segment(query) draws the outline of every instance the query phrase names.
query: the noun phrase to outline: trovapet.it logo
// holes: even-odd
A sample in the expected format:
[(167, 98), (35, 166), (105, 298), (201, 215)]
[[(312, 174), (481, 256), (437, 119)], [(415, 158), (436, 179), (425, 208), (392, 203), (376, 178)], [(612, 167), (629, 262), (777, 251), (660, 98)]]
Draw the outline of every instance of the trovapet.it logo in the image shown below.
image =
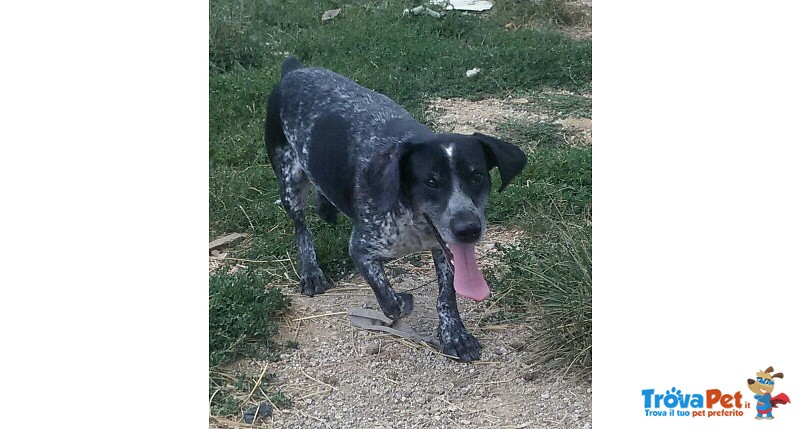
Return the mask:
[(773, 374), (773, 369), (770, 365), (765, 371), (756, 371), (757, 379), (747, 379), (747, 388), (754, 393), (755, 406), (739, 391), (731, 393), (716, 389), (707, 389), (703, 392), (696, 392), (686, 393), (675, 387), (657, 392), (655, 389), (642, 389), (642, 393), (645, 416), (662, 417), (687, 417), (691, 418), (730, 417), (742, 417), (753, 414), (756, 420), (774, 420), (773, 409), (781, 405), (791, 403), (789, 397), (784, 393), (773, 395), (776, 378), (783, 378), (783, 374), (779, 372)]
[(642, 395), (644, 399), (644, 410), (646, 416), (652, 416), (699, 417), (732, 416), (737, 417), (744, 416), (744, 410), (751, 407), (750, 402), (742, 400), (742, 393), (738, 391), (732, 394), (723, 392), (718, 389), (708, 389), (703, 393), (685, 393), (673, 387), (663, 393), (656, 393), (655, 389), (642, 389)]

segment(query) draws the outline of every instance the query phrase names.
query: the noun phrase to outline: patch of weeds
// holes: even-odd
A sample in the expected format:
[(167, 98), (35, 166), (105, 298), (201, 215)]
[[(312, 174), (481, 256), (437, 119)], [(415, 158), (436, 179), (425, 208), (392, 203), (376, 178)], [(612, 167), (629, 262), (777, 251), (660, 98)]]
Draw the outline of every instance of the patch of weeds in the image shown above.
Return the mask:
[(242, 413), (245, 409), (266, 401), (281, 409), (292, 407), (292, 400), (287, 395), (271, 386), (276, 377), (274, 373), (257, 374), (253, 373), (249, 374), (241, 371), (231, 373), (212, 371), (209, 377), (209, 392), (212, 415), (227, 416), (237, 419), (242, 418)]
[(276, 361), (278, 346), (271, 339), (279, 327), (275, 317), (289, 307), (290, 301), (278, 288), (267, 288), (260, 274), (248, 269), (232, 274), (217, 272), (209, 277), (209, 360), (212, 367), (209, 374), (209, 394), (212, 414), (240, 418), (245, 405), (257, 404), (267, 398), (275, 397), (282, 398), (284, 404), (291, 401), (280, 392), (276, 391), (269, 385), (275, 378), (273, 373), (256, 374), (243, 371), (225, 369), (224, 364), (243, 357), (254, 357)]
[[(491, 279), (500, 302), (522, 318), (532, 313), (538, 315), (546, 329), (532, 338), (537, 362), (582, 372), (591, 367), (591, 216), (592, 181), (591, 149), (566, 146), (557, 138), (561, 131), (556, 124), (526, 124), (510, 123), (500, 128), (501, 135), (524, 146), (529, 157), (526, 168), (499, 197), (494, 199), (487, 210), (487, 218), (490, 222), (509, 223), (526, 232), (515, 246), (497, 246), (505, 266), (489, 270), (486, 277)], [(514, 320), (511, 316), (503, 314), (509, 320)]]
[(514, 247), (502, 246), (498, 248), (507, 266), (502, 275), (492, 274), (495, 289), (502, 302), (518, 312), (534, 312), (541, 315), (546, 330), (532, 338), (539, 363), (549, 363), (569, 369), (585, 369), (591, 367), (592, 301), (591, 222), (579, 217), (562, 218), (557, 211), (541, 214), (547, 210), (540, 210), (538, 214), (532, 214), (524, 224), (530, 235)]
[(212, 366), (246, 356), (257, 356), (264, 357), (265, 351), (270, 349), (273, 345), (270, 339), (277, 331), (278, 325), (274, 317), (290, 306), (290, 300), (277, 288), (266, 289), (260, 275), (250, 270), (244, 270), (232, 275), (220, 272), (215, 273), (209, 277), (209, 360)]

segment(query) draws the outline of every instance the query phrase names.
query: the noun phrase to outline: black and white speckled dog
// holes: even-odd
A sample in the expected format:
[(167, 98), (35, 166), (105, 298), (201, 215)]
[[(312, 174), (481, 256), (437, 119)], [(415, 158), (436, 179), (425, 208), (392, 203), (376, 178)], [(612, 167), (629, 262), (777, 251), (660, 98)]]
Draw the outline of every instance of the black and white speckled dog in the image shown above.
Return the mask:
[(348, 249), (357, 268), (370, 285), (384, 314), (393, 319), (409, 314), (413, 306), (412, 294), (395, 292), (389, 284), (382, 265), (384, 261), (416, 251), (431, 249), (440, 286), (437, 308), (440, 321), (438, 333), (445, 353), (466, 362), (480, 359), (480, 343), (465, 329), (457, 308), (455, 293), (477, 300), (488, 298), (490, 291), (476, 264), (473, 248), (485, 232), (484, 212), (491, 187), (489, 169), (499, 167), (502, 190), (526, 165), (526, 157), (518, 147), (496, 138), (477, 133), (470, 135), (434, 133), (410, 116), (408, 112), (385, 96), (362, 87), (351, 80), (329, 70), (303, 67), (297, 58), (289, 57), (282, 64), (282, 78), (269, 96), (265, 136), (269, 157), (278, 179), (283, 206), (293, 221), (302, 269), (299, 291), (308, 296), (323, 293), (330, 285), (319, 267), (304, 213), (310, 186), (316, 191), (318, 215), (332, 223), (340, 211), (353, 220), (354, 225)]

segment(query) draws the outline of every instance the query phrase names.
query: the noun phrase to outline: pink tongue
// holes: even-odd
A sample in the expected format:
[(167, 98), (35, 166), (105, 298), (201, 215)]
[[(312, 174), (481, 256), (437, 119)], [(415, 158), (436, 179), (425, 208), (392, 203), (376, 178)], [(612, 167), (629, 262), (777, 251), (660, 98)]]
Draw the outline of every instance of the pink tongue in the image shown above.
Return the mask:
[(457, 293), (463, 296), (477, 301), (481, 301), (490, 297), (491, 293), (487, 284), (482, 274), (479, 270), (476, 262), (474, 250), (474, 244), (447, 244), (453, 255), (454, 271), (454, 286)]

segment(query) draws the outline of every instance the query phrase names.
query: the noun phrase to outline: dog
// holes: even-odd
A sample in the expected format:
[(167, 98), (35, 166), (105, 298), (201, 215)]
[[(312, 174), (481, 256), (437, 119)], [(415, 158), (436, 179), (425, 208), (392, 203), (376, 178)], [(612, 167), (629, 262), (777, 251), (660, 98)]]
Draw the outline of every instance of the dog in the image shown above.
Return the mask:
[(747, 379), (748, 387), (752, 392), (756, 394), (754, 397), (757, 401), (757, 412), (756, 419), (774, 419), (772, 412), (772, 408), (778, 408), (778, 405), (783, 405), (790, 403), (790, 399), (787, 395), (782, 393), (772, 397), (775, 385), (775, 379), (784, 377), (783, 373), (779, 372), (772, 374), (773, 370), (772, 365), (764, 371), (756, 371), (757, 380)]
[(281, 66), (281, 79), (269, 95), (265, 128), (265, 141), (270, 162), (276, 174), (282, 206), (293, 221), (301, 265), (300, 292), (308, 297), (323, 293), (331, 286), (318, 265), (311, 232), (306, 224), (304, 211), (310, 190), (314, 189), (318, 214), (328, 222), (335, 222), (340, 211), (354, 222), (348, 252), (359, 272), (370, 285), (384, 314), (394, 320), (411, 313), (414, 299), (409, 293), (397, 293), (389, 284), (383, 268), (383, 262), (417, 251), (428, 250), (432, 252), (439, 288), (437, 311), (439, 318), (438, 334), (444, 354), (465, 362), (479, 360), (481, 345), (465, 328), (457, 307), (455, 292), (476, 301), (490, 297), (490, 291), (475, 262), (474, 247), (486, 232), (485, 210), (491, 185), (489, 170), (497, 166), (501, 181), (500, 192), (523, 170), (527, 160), (523, 151), (516, 146), (497, 138), (477, 133), (471, 135), (435, 133), (416, 120), (403, 108), (384, 95), (365, 88), (345, 77), (326, 69), (304, 67), (297, 58), (287, 57)]

